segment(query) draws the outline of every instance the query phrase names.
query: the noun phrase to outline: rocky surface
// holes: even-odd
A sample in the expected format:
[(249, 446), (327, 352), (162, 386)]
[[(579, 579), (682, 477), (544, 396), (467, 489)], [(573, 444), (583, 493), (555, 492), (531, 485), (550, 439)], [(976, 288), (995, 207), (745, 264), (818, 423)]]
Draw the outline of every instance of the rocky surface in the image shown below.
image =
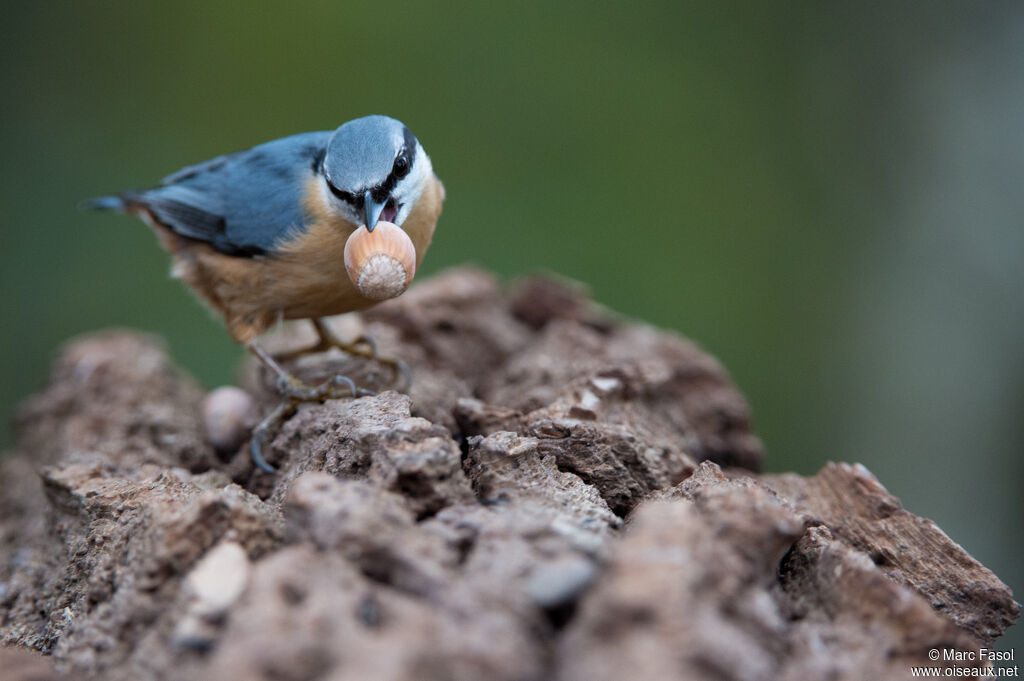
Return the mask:
[[(684, 339), (616, 318), (591, 304), (578, 286), (537, 277), (504, 291), (485, 273), (464, 268), (446, 273), (367, 313), (332, 321), (343, 338), (370, 332), (384, 354), (405, 358), (416, 376), (411, 391), (305, 405), (273, 435), (264, 452), (279, 474), (254, 470), (245, 445), (230, 451), (241, 416), (225, 425), (194, 382), (174, 367), (156, 340), (132, 333), (108, 333), (73, 341), (60, 354), (47, 390), (27, 402), (17, 417), (18, 449), (0, 464), (0, 643), (0, 679), (249, 679), (275, 681), (398, 679), (737, 679), (903, 679), (935, 648), (970, 651), (992, 643), (1020, 611), (1006, 586), (929, 522), (907, 512), (862, 466), (829, 464), (817, 476), (760, 475), (761, 446), (751, 431), (748, 407), (717, 361)], [(375, 364), (334, 352), (298, 359), (290, 368), (309, 382), (341, 370), (372, 386), (385, 375)], [(248, 363), (241, 381), (261, 414), (278, 400), (258, 364)], [(312, 340), (302, 326), (281, 331), (271, 342), (279, 350)]]

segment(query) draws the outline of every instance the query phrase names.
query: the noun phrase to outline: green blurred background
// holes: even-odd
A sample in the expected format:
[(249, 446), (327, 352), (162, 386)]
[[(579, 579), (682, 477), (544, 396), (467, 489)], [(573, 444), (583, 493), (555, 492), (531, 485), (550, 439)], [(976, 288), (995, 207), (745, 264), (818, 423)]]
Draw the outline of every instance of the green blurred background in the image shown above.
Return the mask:
[[(594, 2), (483, 3), (465, 0), (440, 4), (133, 2), (7, 3), (2, 29), (2, 318), (0, 409), (8, 416), (20, 399), (43, 386), (55, 349), (70, 336), (110, 326), (136, 327), (164, 335), (175, 357), (209, 386), (232, 381), (241, 354), (217, 324), (168, 273), (168, 261), (145, 226), (129, 217), (76, 212), (83, 197), (150, 184), (180, 166), (294, 132), (328, 128), (367, 113), (387, 113), (405, 121), (423, 142), (448, 190), (448, 201), (423, 275), (470, 260), (510, 277), (547, 268), (588, 283), (598, 300), (628, 315), (688, 334), (721, 359), (749, 398), (768, 451), (768, 470), (813, 473), (827, 460), (862, 461), (913, 511), (931, 518), (1021, 594), (1024, 527), (1022, 436), (1024, 351), (1024, 5), (1007, 2), (940, 4)], [(1023, 640), (1014, 630), (1001, 648)]]

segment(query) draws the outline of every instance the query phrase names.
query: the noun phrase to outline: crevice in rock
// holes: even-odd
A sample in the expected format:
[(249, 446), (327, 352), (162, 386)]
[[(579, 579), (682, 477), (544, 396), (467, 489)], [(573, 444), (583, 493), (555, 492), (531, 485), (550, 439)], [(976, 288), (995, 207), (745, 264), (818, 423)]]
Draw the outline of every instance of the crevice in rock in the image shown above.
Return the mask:
[(469, 444), (467, 436), (460, 430), (457, 430), (452, 433), (452, 437), (459, 449), (461, 454), (461, 460), (464, 464), (469, 453)]
[(463, 567), (468, 561), (477, 541), (477, 532), (472, 530), (462, 532), (462, 534), (452, 543), (456, 553), (455, 567), (459, 568)]
[(542, 608), (545, 617), (552, 629), (553, 637), (557, 637), (572, 621), (578, 611), (579, 602), (585, 593), (581, 592), (574, 597), (562, 603), (557, 604)]

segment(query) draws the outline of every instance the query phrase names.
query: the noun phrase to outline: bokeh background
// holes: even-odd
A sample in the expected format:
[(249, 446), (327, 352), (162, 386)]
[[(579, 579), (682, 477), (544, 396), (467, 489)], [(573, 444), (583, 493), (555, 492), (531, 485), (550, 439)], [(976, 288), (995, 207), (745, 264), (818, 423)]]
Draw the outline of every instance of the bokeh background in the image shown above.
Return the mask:
[[(862, 461), (913, 511), (931, 518), (1021, 594), (1024, 589), (1024, 426), (1024, 5), (1017, 3), (694, 3), (604, 1), (485, 3), (474, 0), (397, 5), (381, 2), (270, 3), (185, 1), (158, 3), (122, 1), (6, 3), (1, 30), (0, 277), (0, 411), (9, 417), (19, 400), (43, 385), (54, 350), (70, 336), (112, 326), (135, 327), (163, 335), (177, 360), (209, 386), (231, 382), (241, 356), (218, 325), (168, 273), (168, 261), (142, 223), (122, 216), (78, 213), (74, 205), (84, 197), (150, 184), (180, 166), (294, 132), (331, 128), (360, 114), (387, 113), (404, 120), (423, 142), (450, 196), (423, 274), (469, 261), (511, 277), (547, 268), (587, 283), (599, 301), (621, 312), (691, 336), (723, 361), (751, 401), (772, 471), (814, 472), (827, 460)], [(1017, 626), (999, 647), (1023, 642)], [(0, 445), (12, 443), (5, 424)]]

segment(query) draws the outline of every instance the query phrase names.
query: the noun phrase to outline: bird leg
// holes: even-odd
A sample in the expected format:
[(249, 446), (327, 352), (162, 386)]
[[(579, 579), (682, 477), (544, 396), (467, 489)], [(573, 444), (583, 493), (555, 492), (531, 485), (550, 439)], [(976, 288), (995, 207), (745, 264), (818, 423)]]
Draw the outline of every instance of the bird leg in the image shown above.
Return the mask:
[(254, 429), (250, 445), (251, 458), (256, 466), (267, 473), (276, 473), (276, 469), (267, 463), (262, 454), (262, 447), (269, 435), (273, 433), (294, 414), (299, 404), (303, 402), (322, 402), (328, 399), (336, 399), (347, 397), (373, 396), (374, 392), (357, 387), (351, 379), (343, 375), (336, 375), (320, 384), (311, 386), (303, 382), (283, 369), (278, 362), (254, 341), (247, 345), (248, 349), (269, 369), (277, 376), (277, 389), (285, 399)]
[(407, 365), (399, 359), (379, 356), (377, 350), (376, 345), (372, 338), (364, 334), (347, 344), (339, 339), (321, 318), (313, 318), (311, 321), (318, 335), (318, 340), (313, 345), (277, 355), (275, 359), (282, 362), (287, 361), (309, 354), (324, 352), (333, 347), (338, 349), (347, 354), (364, 358), (388, 367), (392, 373), (392, 386), (397, 390), (406, 391), (411, 383), (411, 373)]

